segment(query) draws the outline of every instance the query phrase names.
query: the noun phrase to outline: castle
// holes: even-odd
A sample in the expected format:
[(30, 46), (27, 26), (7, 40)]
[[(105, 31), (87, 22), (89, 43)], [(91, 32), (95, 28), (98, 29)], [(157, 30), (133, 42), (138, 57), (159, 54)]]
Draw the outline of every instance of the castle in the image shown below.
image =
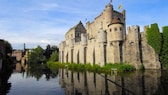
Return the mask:
[(146, 29), (144, 26), (144, 31), (140, 33), (140, 29), (139, 26), (132, 26), (127, 28), (127, 34), (126, 31), (126, 11), (119, 12), (113, 9), (113, 5), (111, 3), (107, 4), (105, 8), (101, 14), (95, 18), (93, 22), (87, 22), (86, 25), (86, 29), (84, 26), (81, 21), (75, 26), (70, 29), (65, 35), (65, 41), (61, 42), (59, 45), (59, 61), (63, 63), (65, 62), (76, 63), (87, 64), (85, 63), (96, 64), (102, 66), (109, 63), (120, 63), (127, 64), (125, 63), (131, 64), (137, 68), (138, 69), (142, 65), (147, 69), (159, 69), (161, 68), (158, 56), (152, 47), (147, 43), (146, 36)]

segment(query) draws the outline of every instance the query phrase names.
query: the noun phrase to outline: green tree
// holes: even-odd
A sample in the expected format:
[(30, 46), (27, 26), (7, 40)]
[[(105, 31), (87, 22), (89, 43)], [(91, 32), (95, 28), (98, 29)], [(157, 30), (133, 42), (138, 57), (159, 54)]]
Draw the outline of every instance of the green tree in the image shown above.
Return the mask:
[(163, 32), (162, 34), (163, 38), (163, 42), (162, 47), (161, 55), (160, 59), (163, 67), (166, 67), (164, 66), (168, 65), (168, 26), (166, 26), (162, 28)]
[(147, 35), (146, 35), (149, 46), (150, 44), (152, 48), (153, 47), (157, 54), (160, 54), (162, 42), (162, 37), (158, 27), (158, 24), (156, 23), (153, 24), (152, 23), (150, 28), (147, 28)]
[(59, 48), (58, 47), (54, 45), (54, 46), (51, 47), (52, 50), (58, 52), (59, 52)]
[(7, 41), (4, 41), (5, 51), (7, 52), (5, 52), (7, 56), (8, 53), (12, 53), (13, 48), (12, 48), (11, 44)]
[(45, 49), (44, 54), (47, 60), (49, 59), (52, 53), (52, 49), (50, 45), (47, 45), (46, 47), (46, 51)]
[[(44, 52), (44, 56), (45, 56), (47, 61), (50, 60), (51, 60), (51, 56), (54, 51), (56, 54), (56, 56), (58, 56), (58, 54), (59, 50), (57, 46), (53, 46), (47, 45), (45, 51)], [(59, 57), (57, 57), (57, 58), (58, 58)], [(56, 60), (57, 60), (57, 59), (56, 58)]]
[(38, 48), (32, 49), (32, 50), (29, 56), (29, 58), (28, 62), (31, 64), (35, 64), (45, 61), (45, 56), (43, 55), (43, 51), (44, 51), (42, 47), (38, 46), (36, 47)]
[(55, 51), (56, 52), (52, 52), (50, 59), (50, 61), (58, 61), (58, 53)]
[(5, 72), (1, 74), (3, 74), (7, 75), (12, 73), (13, 69), (13, 61), (11, 57), (12, 56), (7, 55), (12, 53), (12, 47), (10, 43), (8, 41), (4, 40), (5, 56), (4, 54), (5, 57), (3, 57), (2, 72)]

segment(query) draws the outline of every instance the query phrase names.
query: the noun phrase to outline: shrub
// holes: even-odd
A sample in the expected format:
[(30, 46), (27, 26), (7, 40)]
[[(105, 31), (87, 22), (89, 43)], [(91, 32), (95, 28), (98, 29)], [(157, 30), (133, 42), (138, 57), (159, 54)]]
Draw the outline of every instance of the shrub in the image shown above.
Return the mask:
[(55, 71), (59, 69), (59, 64), (57, 64), (57, 63), (52, 61), (48, 61), (47, 63), (47, 67), (51, 69), (51, 71)]
[(119, 71), (124, 72), (134, 71), (135, 69), (132, 65), (126, 64), (119, 66), (119, 69), (118, 67)]
[(85, 70), (90, 71), (91, 71), (92, 67), (91, 64), (88, 63), (84, 65)]
[(118, 72), (131, 72), (135, 70), (135, 67), (131, 65), (124, 63), (120, 64), (122, 63), (117, 63), (113, 64), (111, 63), (104, 65), (106, 66), (100, 67), (100, 66), (96, 64), (92, 65), (88, 63), (89, 64), (83, 64), (67, 63), (62, 63), (58, 62), (48, 61), (47, 63), (47, 67), (49, 67), (53, 72), (55, 68), (57, 70), (60, 68), (64, 68), (62, 69), (66, 68), (70, 69), (69, 70), (81, 72), (88, 71), (96, 73), (104, 73), (108, 74), (111, 73), (111, 69), (114, 68), (116, 68)]
[(94, 64), (92, 67), (91, 71), (94, 72), (100, 72), (101, 71), (100, 67), (101, 68), (99, 65), (95, 64)]

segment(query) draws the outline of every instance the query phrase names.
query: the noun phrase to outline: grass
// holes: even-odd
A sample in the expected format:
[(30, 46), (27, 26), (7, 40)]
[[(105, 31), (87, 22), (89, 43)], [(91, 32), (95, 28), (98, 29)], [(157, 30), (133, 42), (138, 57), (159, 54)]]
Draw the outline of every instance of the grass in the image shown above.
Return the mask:
[(56, 68), (58, 70), (59, 68), (66, 69), (64, 68), (74, 71), (83, 72), (87, 71), (97, 73), (111, 73), (112, 68), (116, 69), (118, 73), (119, 72), (130, 72), (135, 71), (135, 67), (131, 65), (122, 63), (118, 64), (120, 63), (111, 64), (113, 63), (108, 63), (104, 66), (100, 67), (100, 66), (96, 64), (92, 65), (88, 63), (87, 64), (83, 64), (67, 63), (63, 63), (57, 62), (49, 61), (48, 60), (47, 65), (53, 72)]

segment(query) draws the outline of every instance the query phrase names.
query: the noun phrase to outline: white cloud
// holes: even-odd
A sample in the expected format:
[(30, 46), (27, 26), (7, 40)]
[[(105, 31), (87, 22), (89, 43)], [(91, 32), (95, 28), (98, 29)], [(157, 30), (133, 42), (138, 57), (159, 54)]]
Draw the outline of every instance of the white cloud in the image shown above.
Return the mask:
[[(18, 48), (18, 46), (22, 46), (23, 43), (25, 43), (29, 45), (30, 47), (32, 46), (33, 48), (35, 44), (38, 45), (42, 45), (44, 47), (48, 44), (57, 45), (60, 41), (64, 40), (64, 36), (65, 32), (70, 28), (66, 26), (60, 26), (62, 27), (53, 24), (53, 22), (47, 22), (43, 23), (32, 21), (24, 20), (18, 23), (20, 24), (16, 25), (15, 24), (15, 27), (11, 26), (14, 24), (12, 23), (8, 23), (11, 21), (5, 20), (2, 21), (0, 21), (4, 23), (0, 23), (0, 34), (2, 39), (4, 39), (8, 40), (12, 44), (14, 48)], [(23, 28), (16, 28), (20, 26), (25, 27)], [(61, 23), (61, 20), (60, 21)], [(24, 21), (26, 22), (23, 22)]]
[(56, 9), (60, 6), (56, 3), (39, 3), (35, 5), (34, 6), (22, 8), (21, 10), (25, 12), (39, 11), (45, 11), (58, 10)]

